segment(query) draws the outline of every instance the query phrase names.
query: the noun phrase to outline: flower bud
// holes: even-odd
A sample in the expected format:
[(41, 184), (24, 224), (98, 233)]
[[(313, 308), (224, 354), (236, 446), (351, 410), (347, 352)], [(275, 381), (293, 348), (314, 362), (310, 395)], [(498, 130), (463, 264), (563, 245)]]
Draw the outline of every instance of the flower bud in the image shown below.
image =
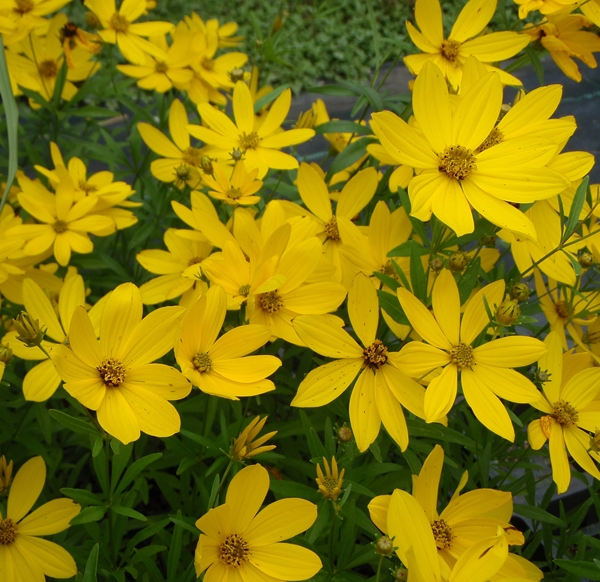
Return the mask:
[(535, 374), (535, 381), (540, 382), (538, 383), (543, 383), (548, 381), (550, 377), (550, 374), (545, 370), (537, 370)]
[(581, 267), (586, 269), (591, 267), (596, 263), (592, 254), (587, 252), (584, 252), (579, 256), (578, 261)]
[(213, 175), (214, 170), (213, 169), (213, 165), (212, 160), (209, 156), (203, 155), (201, 158), (200, 163), (200, 167), (204, 174), (211, 175)]
[(237, 148), (233, 150), (230, 155), (235, 162), (240, 161), (243, 157), (243, 152)]
[(393, 575), (395, 580), (399, 582), (406, 582), (408, 579), (408, 570), (405, 568), (399, 567), (394, 570)]
[(466, 267), (468, 263), (468, 256), (463, 251), (459, 251), (450, 256), (448, 265), (451, 271), (458, 272), (463, 271)]
[(513, 285), (510, 291), (510, 295), (512, 299), (515, 299), (519, 301), (524, 301), (528, 299), (530, 294), (530, 290), (527, 285), (528, 284), (522, 283), (518, 283)]
[(18, 334), (17, 339), (22, 342), (28, 347), (32, 347), (40, 345), (45, 334), (45, 330), (41, 328), (40, 323), (28, 313), (23, 311), (13, 320), (14, 326)]
[(590, 435), (589, 440), (589, 449), (597, 453), (600, 452), (600, 430), (596, 427), (594, 435)]
[(281, 15), (277, 15), (273, 24), (271, 33), (274, 34), (280, 30), (283, 26), (285, 21), (284, 20)]
[(375, 546), (377, 553), (384, 556), (388, 556), (392, 554), (394, 550), (394, 546), (393, 542), (387, 535), (383, 535), (377, 539)]
[(243, 81), (244, 79), (245, 73), (243, 69), (239, 67), (237, 67), (229, 71), (228, 75), (230, 79), (234, 84), (238, 81)]
[(444, 267), (444, 262), (442, 258), (435, 256), (430, 260), (429, 265), (431, 269), (432, 270), (436, 272), (441, 271)]
[(352, 430), (348, 427), (344, 425), (337, 430), (337, 438), (340, 443), (345, 443), (350, 442), (353, 436)]
[(7, 364), (9, 363), (13, 356), (13, 352), (9, 346), (0, 342), (0, 362)]
[(509, 326), (515, 323), (521, 314), (521, 311), (517, 299), (503, 301), (498, 307), (496, 313), (496, 318), (499, 323), (504, 326)]

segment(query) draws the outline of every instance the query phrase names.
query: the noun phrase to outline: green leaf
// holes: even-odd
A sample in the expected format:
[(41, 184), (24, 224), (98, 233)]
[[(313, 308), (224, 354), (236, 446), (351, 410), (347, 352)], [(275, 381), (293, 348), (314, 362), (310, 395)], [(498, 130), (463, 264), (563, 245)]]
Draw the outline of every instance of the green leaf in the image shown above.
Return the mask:
[(118, 504), (110, 505), (110, 509), (115, 512), (115, 513), (141, 521), (147, 521), (147, 519), (144, 515), (139, 512), (134, 510), (131, 508), (123, 506)]
[(399, 301), (396, 295), (380, 290), (377, 291), (380, 306), (392, 319), (398, 323), (406, 325), (410, 325), (410, 324), (400, 305)]
[(149, 465), (162, 457), (162, 453), (154, 453), (137, 460), (128, 467), (117, 487), (115, 493), (117, 495), (124, 491), (127, 486), (134, 481), (137, 476)]
[(324, 447), (310, 421), (306, 413), (302, 410), (300, 410), (300, 415), (305, 435), (306, 435), (311, 458), (316, 458), (321, 459), (326, 457), (326, 452)]
[(525, 52), (529, 59), (532, 65), (538, 79), (540, 86), (544, 85), (544, 70), (543, 65), (537, 53), (533, 47), (530, 45), (525, 48)]
[[(179, 523), (175, 523), (175, 525), (171, 540), (167, 561), (167, 582), (176, 582), (182, 547), (182, 538), (183, 528)], [(182, 518), (181, 511), (177, 511), (177, 516), (180, 520)]]
[(378, 92), (370, 86), (346, 82), (341, 82), (340, 84), (353, 91), (355, 95), (364, 97), (370, 105), (373, 111), (376, 112), (382, 111), (384, 107), (382, 99)]
[(60, 105), (61, 97), (67, 78), (68, 66), (65, 58), (63, 61), (55, 82), (55, 85), (52, 100), (55, 110), (58, 110)]
[(98, 560), (99, 552), (99, 545), (97, 542), (92, 549), (87, 560), (83, 577), (83, 582), (97, 582), (97, 576), (96, 576)]
[(108, 507), (102, 506), (91, 506), (85, 508), (76, 516), (71, 520), (70, 524), (75, 525), (94, 522), (100, 521), (106, 513)]
[(188, 523), (181, 518), (174, 518), (172, 517), (168, 519), (173, 523), (178, 525), (185, 529), (191, 533), (196, 537), (198, 537), (200, 532), (195, 526)]
[(422, 256), (430, 253), (425, 247), (424, 247), (415, 241), (409, 240), (391, 250), (387, 253), (387, 257), (409, 257), (414, 253), (413, 248), (416, 247), (418, 254)]
[(316, 86), (308, 87), (306, 92), (334, 96), (354, 96), (357, 94), (349, 88), (334, 84), (330, 84), (328, 85)]
[(557, 526), (566, 528), (567, 524), (561, 519), (538, 507), (526, 505), (516, 504), (514, 506), (514, 512), (519, 515), (538, 521), (552, 524)]
[(328, 170), (326, 180), (327, 181), (335, 174), (345, 169), (353, 164), (366, 154), (366, 146), (377, 141), (375, 138), (371, 138), (363, 137), (349, 144), (333, 161)]
[(290, 88), (290, 84), (284, 84), (265, 95), (254, 103), (254, 112), (257, 113), (264, 107), (272, 102), (287, 89)]
[(422, 303), (426, 304), (427, 292), (427, 281), (425, 271), (424, 271), (421, 259), (421, 255), (417, 244), (411, 245), (410, 266), (410, 276), (413, 293)]
[(552, 562), (558, 566), (571, 573), (573, 573), (583, 578), (596, 581), (600, 581), (600, 569), (597, 564), (593, 564), (588, 562), (562, 559), (556, 559)]
[(563, 234), (562, 241), (564, 242), (573, 234), (579, 223), (579, 218), (587, 195), (589, 180), (589, 174), (582, 181), (576, 191), (567, 221), (566, 229)]
[(88, 505), (102, 505), (104, 502), (94, 494), (88, 490), (82, 489), (65, 488), (61, 488), (60, 491), (62, 494), (73, 499), (78, 503)]
[(56, 420), (74, 432), (81, 434), (87, 434), (95, 436), (99, 435), (98, 430), (91, 424), (85, 420), (73, 417), (65, 413), (55, 409), (50, 409), (49, 414)]
[(328, 133), (353, 133), (361, 135), (370, 135), (372, 132), (368, 127), (349, 120), (334, 120), (319, 125), (315, 127), (316, 134), (321, 135)]

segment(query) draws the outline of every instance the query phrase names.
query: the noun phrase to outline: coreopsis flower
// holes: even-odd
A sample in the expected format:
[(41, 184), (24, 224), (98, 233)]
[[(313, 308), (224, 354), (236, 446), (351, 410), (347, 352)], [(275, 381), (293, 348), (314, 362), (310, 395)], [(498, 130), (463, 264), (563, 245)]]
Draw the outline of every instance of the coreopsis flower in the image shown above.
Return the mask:
[(244, 160), (239, 160), (235, 165), (232, 172), (228, 175), (224, 167), (218, 163), (213, 164), (213, 176), (203, 175), (203, 181), (210, 189), (208, 193), (211, 197), (232, 206), (257, 204), (262, 198), (256, 194), (263, 185), (263, 181), (255, 179), (258, 173), (258, 167), (248, 172)]
[(496, 11), (496, 0), (469, 0), (460, 13), (448, 37), (444, 36), (441, 7), (438, 0), (417, 0), (415, 6), (415, 17), (420, 32), (410, 22), (406, 23), (408, 33), (414, 43), (423, 53), (404, 57), (404, 63), (413, 74), (418, 75), (426, 63), (431, 62), (438, 66), (449, 83), (455, 88), (460, 86), (462, 78), (462, 69), (467, 58), (472, 55), (485, 64), (487, 69), (499, 73), (502, 84), (511, 85), (522, 85), (519, 79), (490, 64), (502, 61), (514, 56), (530, 43), (530, 39), (516, 32), (504, 31), (480, 35)]
[(531, 404), (546, 415), (541, 418), (533, 421), (528, 425), (528, 439), (533, 449), (539, 449), (548, 441), (553, 478), (559, 493), (565, 492), (569, 487), (571, 475), (567, 451), (581, 468), (595, 478), (600, 480), (600, 472), (594, 461), (600, 462), (600, 455), (590, 447), (590, 438), (600, 426), (600, 413), (598, 407), (597, 395), (600, 391), (600, 368), (592, 366), (581, 369), (574, 368), (572, 360), (577, 360), (582, 355), (568, 353), (563, 356), (562, 340), (556, 332), (550, 332), (545, 340), (549, 352), (539, 361), (539, 369), (546, 373), (548, 379), (542, 384), (543, 396)]
[(191, 385), (181, 373), (171, 366), (153, 363), (173, 348), (174, 332), (183, 311), (181, 307), (163, 307), (142, 318), (143, 307), (140, 290), (130, 282), (117, 287), (106, 300), (99, 326), (99, 341), (89, 316), (83, 307), (77, 308), (73, 314), (69, 331), (69, 347), (58, 345), (53, 348), (51, 358), (64, 382), (64, 388), (85, 407), (96, 411), (99, 424), (110, 434), (125, 444), (137, 440), (142, 432), (153, 436), (168, 437), (179, 431), (180, 417), (174, 406), (168, 401), (183, 399), (191, 390)]
[(142, 122), (138, 123), (138, 129), (144, 141), (148, 147), (163, 158), (152, 162), (150, 168), (154, 177), (163, 182), (172, 182), (181, 189), (186, 184), (192, 188), (199, 187), (201, 183), (200, 171), (204, 171), (208, 164), (212, 172), (212, 166), (204, 148), (191, 146), (190, 135), (187, 129), (188, 121), (185, 106), (178, 99), (174, 99), (169, 110), (169, 128), (173, 142), (160, 131), (148, 123)]
[(535, 237), (535, 233), (530, 221), (510, 203), (527, 203), (554, 196), (571, 184), (566, 176), (546, 167), (559, 147), (556, 142), (540, 137), (525, 136), (492, 146), (477, 154), (477, 149), (489, 135), (496, 124), (502, 105), (502, 86), (497, 73), (489, 73), (482, 77), (463, 94), (455, 111), (451, 108), (447, 85), (439, 68), (428, 62), (424, 66), (415, 83), (413, 95), (413, 106), (418, 129), (412, 127), (391, 112), (375, 113), (371, 122), (372, 128), (385, 148), (396, 153), (398, 160), (420, 171), (410, 182), (408, 190), (412, 205), (411, 214), (420, 220), (428, 221), (433, 213), (459, 235), (473, 232), (474, 224), (471, 207), (493, 224)]
[(318, 463), (316, 468), (317, 474), (316, 482), (318, 486), (318, 491), (322, 494), (325, 499), (336, 501), (342, 490), (343, 480), (345, 472), (345, 468), (339, 473), (335, 456), (333, 456), (331, 460), (331, 468), (326, 458), (323, 456), (323, 465), (325, 469), (325, 474), (324, 474), (320, 464)]
[(60, 29), (59, 38), (62, 43), (62, 47), (66, 58), (68, 67), (74, 70), (75, 64), (73, 57), (72, 52), (76, 47), (80, 47), (94, 55), (100, 52), (102, 40), (98, 35), (89, 33), (78, 27), (75, 23), (69, 21)]
[(490, 321), (485, 309), (484, 295), (492, 314), (503, 299), (505, 284), (503, 280), (486, 285), (470, 299), (461, 318), (461, 305), (457, 283), (448, 269), (439, 273), (433, 287), (432, 300), (433, 314), (411, 293), (402, 287), (398, 288), (397, 293), (401, 306), (410, 322), (424, 342), (413, 341), (404, 346), (399, 354), (398, 363), (404, 372), (414, 377), (421, 377), (440, 367), (442, 372), (429, 382), (424, 401), (424, 417), (427, 422), (435, 422), (447, 414), (455, 401), (460, 377), (464, 397), (478, 420), (490, 430), (509, 440), (514, 441), (514, 430), (509, 414), (499, 398), (518, 403), (531, 403), (539, 398), (539, 393), (532, 382), (511, 368), (528, 365), (538, 360), (547, 350), (543, 342), (532, 337), (513, 336), (492, 340), (475, 347), (473, 343)]
[(197, 13), (192, 12), (192, 14), (184, 17), (185, 22), (192, 31), (205, 33), (215, 32), (219, 41), (219, 47), (224, 48), (239, 46), (244, 38), (243, 36), (234, 36), (238, 29), (238, 23), (231, 21), (221, 25), (217, 19), (209, 19), (205, 23)]
[(15, 475), (9, 494), (6, 515), (0, 513), (0, 575), (3, 582), (19, 582), (25, 580), (45, 581), (45, 575), (54, 578), (71, 578), (77, 574), (77, 566), (71, 555), (59, 545), (39, 537), (58, 533), (67, 529), (71, 520), (80, 512), (81, 507), (70, 499), (64, 498), (55, 499), (44, 504), (27, 516), (43, 489), (46, 476), (46, 466), (41, 456), (37, 456), (26, 462)]
[(547, 15), (546, 19), (535, 26), (526, 27), (523, 31), (536, 40), (540, 40), (541, 45), (547, 50), (554, 61), (566, 76), (578, 82), (583, 79), (578, 67), (573, 58), (578, 58), (590, 68), (596, 68), (597, 62), (592, 53), (600, 51), (600, 40), (595, 33), (582, 31), (582, 28), (589, 28), (593, 23), (582, 14), (558, 14), (556, 15)]
[(262, 419), (257, 415), (244, 429), (234, 441), (230, 452), (230, 456), (237, 461), (242, 461), (268, 451), (275, 449), (276, 445), (265, 445), (264, 443), (273, 437), (278, 431), (270, 432), (260, 437), (257, 436), (263, 428), (267, 420), (267, 415)]
[(258, 179), (262, 178), (270, 168), (279, 169), (297, 169), (298, 163), (295, 157), (280, 151), (281, 148), (302, 143), (313, 137), (315, 133), (313, 129), (293, 129), (281, 132), (281, 125), (288, 114), (291, 103), (291, 90), (287, 89), (275, 100), (263, 122), (259, 126), (255, 118), (252, 97), (247, 84), (239, 80), (233, 90), (233, 112), (236, 124), (224, 113), (217, 110), (207, 103), (199, 103), (198, 108), (201, 118), (207, 127), (194, 125), (187, 126), (189, 133), (212, 146), (211, 154), (220, 159), (230, 159), (232, 151), (237, 150), (242, 152), (248, 170), (259, 168)]
[(317, 507), (312, 503), (302, 499), (290, 498), (276, 501), (259, 512), (269, 489), (269, 473), (260, 465), (252, 465), (243, 469), (234, 477), (229, 485), (224, 504), (209, 511), (195, 523), (201, 532), (195, 555), (195, 564), (197, 577), (206, 569), (205, 579), (215, 582), (250, 579), (278, 582), (290, 580), (305, 580), (313, 577), (322, 567), (319, 557), (313, 552), (303, 547), (282, 542), (303, 532), (313, 524), (317, 516)]
[(407, 449), (409, 437), (402, 405), (418, 416), (423, 417), (423, 401), (425, 394), (424, 388), (406, 376), (397, 364), (398, 354), (391, 351), (376, 335), (379, 319), (379, 305), (375, 287), (365, 275), (359, 273), (355, 278), (348, 295), (348, 310), (351, 324), (361, 342), (362, 347), (342, 327), (344, 321), (321, 316), (300, 316), (295, 318), (293, 325), (299, 336), (310, 349), (334, 360), (311, 371), (300, 384), (297, 394), (291, 404), (298, 407), (314, 407), (326, 405), (342, 394), (358, 376), (350, 398), (350, 421), (359, 451), (364, 452), (377, 438), (382, 422), (389, 434), (402, 450)]
[[(514, 0), (517, 5), (519, 5), (519, 18), (524, 19), (531, 11), (539, 11), (541, 14), (546, 15), (561, 12), (569, 12), (576, 2), (573, 0)], [(594, 0), (590, 1), (594, 4)]]
[(61, 8), (72, 0), (0, 0), (0, 15), (5, 17), (16, 25), (4, 41), (11, 44), (25, 37), (33, 30), (37, 36), (44, 35), (48, 32), (49, 20), (45, 17)]
[(6, 459), (3, 454), (0, 458), (0, 494), (3, 494), (7, 492), (12, 482), (13, 460), (7, 463)]
[(268, 355), (247, 356), (269, 341), (271, 334), (269, 329), (261, 325), (247, 325), (236, 327), (218, 338), (227, 310), (227, 297), (222, 287), (214, 285), (185, 313), (175, 345), (175, 357), (183, 373), (192, 383), (206, 393), (234, 400), (244, 397), (262, 394), (275, 388), (273, 382), (265, 379), (281, 366), (281, 362), (278, 358)]
[(125, 58), (132, 63), (140, 65), (145, 64), (145, 54), (148, 53), (161, 59), (167, 58), (164, 51), (157, 46), (141, 37), (166, 34), (173, 28), (173, 24), (166, 22), (155, 22), (133, 23), (146, 12), (146, 0), (130, 0), (122, 3), (117, 12), (115, 0), (85, 0), (84, 4), (96, 15), (104, 28), (98, 31), (99, 36), (107, 43), (118, 45), (119, 49)]

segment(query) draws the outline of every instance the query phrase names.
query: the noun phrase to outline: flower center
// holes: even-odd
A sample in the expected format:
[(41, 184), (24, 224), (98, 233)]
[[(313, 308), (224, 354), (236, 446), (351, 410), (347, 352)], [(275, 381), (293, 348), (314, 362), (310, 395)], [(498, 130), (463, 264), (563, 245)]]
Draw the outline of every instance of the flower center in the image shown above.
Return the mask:
[(68, 224), (64, 221), (60, 220), (56, 220), (54, 224), (53, 223), (53, 228), (57, 234), (59, 234), (63, 233), (68, 230)]
[(227, 197), (235, 200), (239, 199), (242, 195), (242, 193), (241, 189), (233, 187), (231, 187), (226, 193)]
[(272, 291), (267, 293), (261, 294), (259, 297), (259, 303), (262, 309), (268, 313), (271, 314), (279, 312), (284, 306), (282, 296), (275, 291)]
[(17, 533), (17, 527), (15, 523), (9, 518), (5, 519), (0, 519), (0, 545), (7, 545), (11, 543), (16, 539)]
[(474, 362), (473, 349), (470, 345), (461, 342), (456, 345), (450, 350), (450, 354), (451, 362), (457, 366), (460, 369), (468, 368), (472, 366)]
[(387, 362), (388, 357), (387, 356), (388, 350), (381, 340), (376, 339), (372, 345), (364, 349), (363, 354), (364, 364), (371, 369), (378, 369)]
[(252, 132), (249, 134), (243, 133), (240, 139), (240, 148), (243, 150), (254, 149), (258, 146), (260, 139), (256, 132)]
[(564, 319), (568, 318), (570, 314), (569, 312), (569, 308), (564, 300), (558, 300), (555, 304), (555, 309), (558, 316)]
[(238, 295), (246, 296), (249, 294), (251, 287), (249, 284), (245, 284), (240, 287), (238, 293), (240, 294)]
[(337, 223), (337, 219), (335, 215), (325, 224), (325, 232), (328, 239), (335, 241), (339, 241), (341, 239)]
[(452, 532), (452, 528), (442, 519), (433, 522), (432, 529), (434, 536), (437, 548), (441, 550), (443, 549), (448, 550), (452, 548), (452, 542), (455, 537)]
[(205, 372), (209, 371), (212, 367), (212, 361), (208, 353), (204, 353), (198, 352), (192, 361), (194, 368), (200, 372)]
[(162, 61), (156, 61), (155, 66), (155, 72), (160, 73), (164, 73), (168, 71), (168, 64)]
[(479, 153), (492, 147), (502, 142), (504, 138), (503, 134), (498, 128), (494, 127), (489, 134), (482, 143), (475, 151), (475, 153)]
[(196, 264), (200, 264), (202, 261), (203, 260), (199, 257), (193, 257), (189, 259), (188, 263), (188, 267)]
[(201, 150), (198, 148), (192, 147), (188, 147), (183, 153), (183, 161), (189, 165), (195, 167), (201, 165), (202, 160), (203, 156)]
[(109, 24), (110, 28), (114, 29), (116, 32), (120, 32), (125, 33), (129, 30), (129, 22), (126, 17), (117, 12), (115, 12), (110, 19)]
[(45, 60), (39, 63), (39, 71), (41, 76), (45, 78), (53, 78), (57, 76), (58, 72), (58, 64), (53, 60)]
[(214, 68), (214, 63), (213, 59), (206, 57), (204, 57), (201, 62), (201, 67), (211, 72)]
[(185, 165), (186, 164), (181, 164), (174, 169), (175, 177), (175, 183), (181, 183), (186, 182), (191, 179), (191, 172), (189, 166)]
[(579, 419), (577, 410), (567, 402), (562, 400), (560, 400), (553, 404), (553, 412), (552, 416), (555, 420), (555, 421), (563, 426), (567, 427), (576, 425)]
[(446, 147), (438, 156), (438, 171), (447, 173), (452, 178), (463, 180), (467, 178), (472, 171), (477, 169), (476, 163), (476, 159), (471, 150), (459, 145)]
[(101, 378), (105, 385), (110, 388), (115, 388), (124, 382), (126, 370), (125, 366), (113, 358), (104, 359), (102, 363), (97, 369)]
[(238, 534), (230, 534), (220, 546), (219, 549), (219, 557), (222, 563), (229, 567), (238, 568), (249, 561), (250, 551), (249, 544)]
[(393, 278), (397, 280), (399, 279), (399, 278), (393, 265), (391, 260), (388, 260), (385, 265), (384, 265), (380, 268), (380, 272), (385, 275)]
[(14, 11), (23, 15), (24, 14), (33, 10), (34, 6), (34, 0), (16, 0), (16, 6), (14, 9)]
[(455, 62), (460, 52), (460, 44), (458, 41), (447, 39), (442, 41), (441, 51), (441, 55), (451, 62)]
[(325, 477), (322, 482), (324, 487), (330, 495), (334, 494), (335, 493), (338, 486), (338, 480), (331, 476), (327, 477)]

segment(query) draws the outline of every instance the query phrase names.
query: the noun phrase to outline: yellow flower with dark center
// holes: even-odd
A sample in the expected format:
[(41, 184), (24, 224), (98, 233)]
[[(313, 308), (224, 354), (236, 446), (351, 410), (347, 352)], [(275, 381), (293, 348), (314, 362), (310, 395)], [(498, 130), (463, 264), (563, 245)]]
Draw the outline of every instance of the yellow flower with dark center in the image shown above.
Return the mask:
[(203, 182), (211, 188), (208, 193), (212, 198), (220, 200), (231, 206), (256, 204), (261, 200), (260, 196), (256, 195), (263, 185), (263, 181), (255, 179), (258, 173), (258, 168), (248, 171), (243, 160), (236, 162), (232, 172), (226, 172), (225, 168), (219, 163), (213, 164), (213, 176), (203, 175)]
[(423, 377), (439, 367), (443, 369), (429, 384), (424, 399), (424, 417), (427, 422), (437, 422), (451, 410), (457, 395), (459, 376), (465, 399), (478, 419), (489, 429), (510, 441), (514, 441), (514, 430), (509, 414), (499, 398), (518, 403), (531, 403), (539, 398), (539, 393), (532, 382), (511, 368), (528, 365), (538, 360), (547, 350), (541, 341), (531, 337), (513, 336), (492, 340), (475, 347), (471, 345), (490, 322), (485, 308), (484, 295), (492, 314), (503, 299), (505, 285), (503, 279), (485, 286), (470, 299), (461, 318), (461, 305), (458, 287), (451, 272), (443, 269), (438, 276), (433, 287), (432, 299), (433, 315), (411, 292), (399, 287), (396, 294), (407, 317), (424, 342), (410, 342), (401, 349), (397, 364), (411, 377)]
[(57, 544), (39, 537), (58, 533), (67, 529), (71, 520), (80, 513), (80, 506), (67, 498), (55, 499), (44, 504), (27, 516), (29, 512), (43, 490), (46, 477), (46, 466), (41, 456), (37, 456), (26, 462), (16, 474), (10, 489), (6, 514), (0, 510), (0, 573), (2, 582), (44, 581), (46, 576), (54, 578), (70, 578), (76, 575), (77, 571), (76, 563), (68, 552)]
[(307, 500), (290, 498), (276, 501), (259, 512), (269, 488), (269, 474), (260, 464), (243, 468), (232, 480), (228, 488), (224, 504), (208, 512), (196, 522), (196, 526), (201, 532), (195, 555), (196, 576), (207, 570), (204, 578), (213, 582), (252, 580), (268, 580), (274, 582), (293, 580), (306, 580), (313, 577), (322, 567), (319, 557), (313, 552), (303, 547), (282, 541), (304, 532), (313, 524), (317, 516), (317, 507)]
[(555, 332), (550, 332), (545, 340), (549, 352), (539, 362), (540, 369), (549, 372), (549, 378), (542, 384), (543, 397), (531, 404), (546, 415), (530, 423), (528, 427), (528, 439), (533, 449), (540, 449), (548, 439), (553, 478), (559, 493), (566, 491), (570, 483), (571, 475), (567, 451), (581, 468), (595, 478), (600, 480), (600, 472), (594, 461), (600, 462), (600, 455), (590, 447), (590, 438), (594, 437), (600, 424), (600, 414), (598, 406), (597, 396), (600, 391), (600, 368), (592, 366), (589, 359), (582, 365), (582, 354), (563, 353), (560, 335)]
[(262, 453), (275, 449), (276, 445), (265, 445), (264, 443), (277, 434), (277, 431), (270, 432), (258, 438), (258, 435), (264, 426), (268, 417), (265, 416), (262, 421), (258, 415), (247, 426), (234, 441), (230, 453), (231, 458), (240, 461), (250, 458)]
[(160, 437), (171, 436), (180, 430), (180, 417), (174, 406), (167, 401), (182, 399), (190, 393), (191, 385), (180, 372), (171, 366), (153, 363), (172, 349), (175, 338), (174, 331), (184, 310), (176, 306), (157, 309), (144, 318), (141, 294), (138, 288), (129, 282), (116, 287), (107, 300), (101, 316), (98, 340), (89, 316), (83, 307), (77, 308), (72, 316), (68, 335), (69, 347), (59, 345), (53, 348), (51, 356), (59, 374), (65, 383), (64, 388), (85, 407), (97, 411), (98, 422), (110, 434), (125, 444), (138, 439), (141, 432)]
[(423, 53), (404, 57), (405, 64), (413, 74), (418, 75), (426, 62), (432, 62), (440, 68), (444, 76), (455, 89), (461, 85), (464, 62), (472, 55), (485, 64), (487, 69), (498, 73), (503, 84), (512, 85), (522, 85), (521, 80), (489, 64), (502, 61), (514, 56), (529, 44), (529, 39), (513, 31), (505, 31), (488, 34), (480, 34), (494, 15), (496, 8), (496, 0), (469, 0), (460, 13), (448, 37), (444, 36), (441, 7), (439, 0), (417, 0), (415, 6), (415, 16), (420, 32), (410, 22), (406, 23), (408, 33), (412, 40)]
[(335, 456), (333, 456), (331, 462), (331, 468), (326, 458), (323, 456), (323, 463), (325, 470), (325, 474), (324, 474), (320, 464), (317, 464), (317, 475), (316, 482), (318, 486), (318, 489), (325, 499), (336, 501), (342, 490), (343, 480), (345, 472), (345, 468), (339, 473)]

